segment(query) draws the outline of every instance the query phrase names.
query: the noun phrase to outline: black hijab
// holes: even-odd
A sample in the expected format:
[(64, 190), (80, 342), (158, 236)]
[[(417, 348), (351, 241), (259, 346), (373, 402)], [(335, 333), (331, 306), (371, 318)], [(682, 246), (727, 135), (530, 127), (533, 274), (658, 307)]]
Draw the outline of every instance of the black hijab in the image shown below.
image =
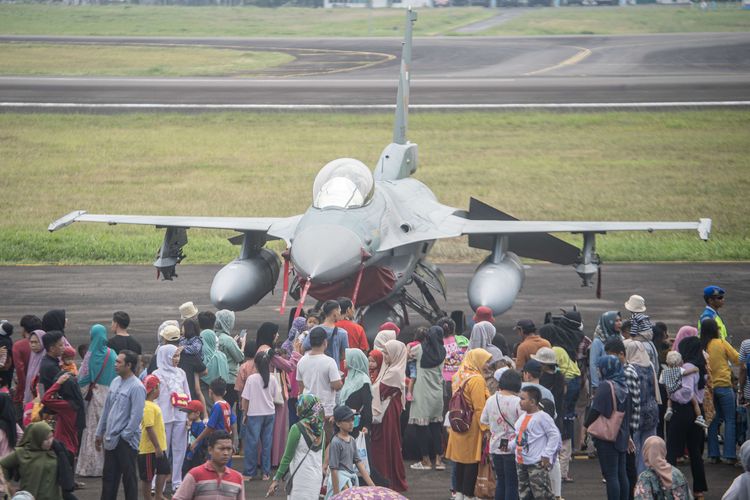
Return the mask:
[(686, 337), (678, 344), (678, 351), (683, 358), (683, 362), (690, 363), (699, 368), (699, 375), (698, 388), (702, 389), (705, 387), (706, 363), (701, 344), (701, 340), (697, 337)]
[(42, 328), (45, 332), (49, 332), (53, 330), (58, 330), (64, 333), (65, 325), (66, 314), (64, 309), (53, 309), (44, 314), (42, 321)]
[(5, 432), (10, 448), (15, 448), (17, 439), (16, 424), (17, 421), (13, 404), (9, 395), (5, 393), (0, 393), (0, 428)]
[(257, 332), (256, 341), (258, 347), (266, 345), (272, 348), (274, 347), (273, 344), (274, 339), (279, 330), (279, 325), (269, 322), (264, 322), (259, 328)]
[(420, 362), (420, 368), (433, 368), (445, 361), (446, 351), (443, 342), (443, 328), (439, 326), (433, 326), (428, 330), (427, 334), (422, 342), (422, 356)]
[[(76, 411), (76, 428), (81, 432), (86, 426), (86, 418), (84, 400), (78, 384), (75, 378), (73, 377), (62, 384), (57, 394), (64, 400), (68, 402)], [(56, 378), (57, 379), (66, 372), (61, 370), (57, 375)]]
[(572, 311), (565, 311), (563, 317), (556, 323), (551, 323), (543, 325), (539, 330), (539, 335), (543, 338), (550, 342), (553, 347), (562, 347), (573, 361), (577, 359), (577, 350), (582, 340), (584, 335), (581, 329), (582, 322), (580, 313), (574, 310)]

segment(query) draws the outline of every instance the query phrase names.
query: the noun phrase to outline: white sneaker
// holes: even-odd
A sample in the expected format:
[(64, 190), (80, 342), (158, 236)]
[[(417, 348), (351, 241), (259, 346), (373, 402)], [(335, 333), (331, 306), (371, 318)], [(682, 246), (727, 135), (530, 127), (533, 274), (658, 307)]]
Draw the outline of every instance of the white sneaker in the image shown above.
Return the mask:
[(456, 492), (454, 499), (455, 500), (468, 500), (462, 493), (458, 492)]
[(672, 408), (668, 408), (665, 412), (664, 416), (664, 420), (669, 422), (673, 414), (673, 412)]

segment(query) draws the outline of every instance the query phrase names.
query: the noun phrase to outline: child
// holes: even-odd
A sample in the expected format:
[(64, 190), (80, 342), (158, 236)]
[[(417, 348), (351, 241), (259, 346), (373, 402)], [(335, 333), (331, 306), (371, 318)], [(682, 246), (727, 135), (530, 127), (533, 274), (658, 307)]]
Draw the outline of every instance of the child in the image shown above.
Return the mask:
[(254, 363), (257, 372), (248, 377), (241, 395), (241, 407), (247, 417), (244, 432), (245, 451), (244, 456), (244, 476), (252, 480), (256, 478), (258, 457), (257, 453), (259, 441), (261, 445), (261, 465), (264, 481), (270, 480), (271, 470), (271, 451), (276, 410), (274, 400), (282, 391), (276, 378), (270, 376), (270, 361), (273, 356), (274, 350), (269, 350), (262, 352), (256, 352)]
[[(198, 400), (190, 400), (187, 406), (188, 417), (187, 422), (188, 442), (188, 446), (192, 444), (201, 434), (206, 427), (205, 422), (200, 418), (205, 410), (203, 404)], [(183, 463), (183, 476), (185, 476), (189, 470), (204, 463), (207, 458), (206, 446), (201, 444), (194, 451), (188, 450)]]
[(369, 353), (368, 360), (368, 369), (371, 381), (371, 383), (375, 383), (381, 369), (383, 361), (383, 352), (378, 350), (374, 349)]
[[(166, 432), (160, 407), (155, 402), (159, 395), (159, 378), (154, 375), (148, 375), (145, 380), (146, 398), (142, 423), (142, 432), (139, 449), (138, 461), (139, 473), (141, 481), (143, 498), (161, 500), (166, 481), (171, 472), (170, 463), (166, 453)], [(153, 498), (151, 492), (151, 484), (155, 474), (156, 476), (156, 486)]]
[(66, 347), (61, 357), (62, 361), (61, 370), (65, 371), (72, 374), (74, 376), (78, 376), (78, 369), (75, 362), (76, 350), (71, 347)]
[[(693, 368), (688, 370), (682, 369), (683, 361), (680, 353), (675, 351), (669, 351), (666, 357), (667, 367), (663, 369), (659, 382), (664, 385), (670, 398), (667, 401), (667, 409), (664, 416), (664, 421), (669, 421), (673, 414), (671, 397), (675, 392), (681, 388), (683, 376), (698, 372), (698, 368)], [(703, 416), (697, 400), (694, 395), (691, 401), (696, 417), (695, 424), (707, 429), (708, 425)]]
[(550, 478), (550, 474), (557, 451), (561, 444), (560, 434), (553, 419), (545, 411), (540, 411), (541, 392), (536, 386), (528, 386), (521, 389), (520, 396), (520, 407), (525, 413), (520, 416), (515, 424), (516, 440), (516, 455), (519, 497), (526, 499), (548, 499), (553, 497)]
[[(230, 407), (229, 403), (224, 400), (224, 396), (226, 392), (226, 382), (223, 378), (219, 377), (212, 381), (209, 387), (209, 395), (213, 404), (206, 427), (189, 447), (190, 452), (195, 452), (199, 445), (203, 445), (205, 439), (208, 435), (217, 430), (222, 430), (232, 435), (232, 424), (236, 423), (236, 418)], [(227, 466), (232, 467), (231, 458)]]
[(406, 388), (406, 401), (413, 401), (413, 387), (416, 377), (417, 366), (416, 365), (416, 358), (413, 357), (412, 353), (412, 349), (421, 343), (425, 338), (428, 330), (424, 327), (420, 327), (416, 329), (414, 340), (407, 345), (407, 352), (409, 353), (409, 357), (406, 368), (407, 373)]
[(354, 427), (355, 412), (347, 406), (341, 405), (335, 408), (333, 416), (337, 431), (328, 448), (328, 465), (330, 469), (330, 474), (328, 480), (326, 498), (327, 499), (345, 489), (359, 486), (358, 474), (368, 486), (375, 486), (359, 456), (356, 445), (356, 441), (350, 434)]
[(498, 391), (487, 400), (479, 422), (490, 427), (491, 433), (489, 448), (492, 457), (496, 478), (496, 497), (508, 500), (518, 500), (518, 491), (516, 467), (512, 444), (515, 437), (515, 423), (522, 412), (518, 395), (522, 382), (520, 374), (516, 371), (506, 368), (496, 370), (495, 375), (498, 382)]

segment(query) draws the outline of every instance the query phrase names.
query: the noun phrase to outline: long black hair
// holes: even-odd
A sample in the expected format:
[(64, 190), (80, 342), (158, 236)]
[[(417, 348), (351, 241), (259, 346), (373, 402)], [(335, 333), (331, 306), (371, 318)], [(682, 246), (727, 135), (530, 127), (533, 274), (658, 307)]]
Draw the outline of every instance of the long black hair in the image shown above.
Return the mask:
[(200, 326), (197, 320), (191, 318), (185, 320), (183, 324), (184, 335), (186, 339), (189, 339), (200, 335), (201, 329), (200, 331)]
[(690, 363), (699, 368), (699, 375), (698, 388), (702, 389), (705, 387), (706, 365), (702, 344), (703, 340), (696, 337), (688, 337), (679, 342), (678, 351), (682, 357), (684, 362)]
[(708, 318), (701, 321), (700, 334), (700, 340), (702, 349), (706, 351), (711, 340), (719, 338), (719, 331), (717, 322), (714, 319)]
[(257, 371), (260, 375), (263, 381), (263, 387), (267, 389), (270, 381), (270, 361), (273, 356), (273, 351), (274, 350), (270, 349), (264, 352), (257, 352), (254, 359), (255, 367)]

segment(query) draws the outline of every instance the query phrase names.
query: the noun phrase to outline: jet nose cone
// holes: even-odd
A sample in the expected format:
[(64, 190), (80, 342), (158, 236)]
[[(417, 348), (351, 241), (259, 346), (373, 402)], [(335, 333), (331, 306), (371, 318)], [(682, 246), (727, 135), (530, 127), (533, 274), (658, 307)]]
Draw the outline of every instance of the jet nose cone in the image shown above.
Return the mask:
[(356, 272), (361, 264), (362, 256), (362, 243), (358, 235), (347, 228), (335, 225), (317, 225), (302, 230), (294, 239), (291, 250), (291, 258), (295, 268), (303, 278), (313, 277), (315, 282), (326, 283), (335, 282)]

